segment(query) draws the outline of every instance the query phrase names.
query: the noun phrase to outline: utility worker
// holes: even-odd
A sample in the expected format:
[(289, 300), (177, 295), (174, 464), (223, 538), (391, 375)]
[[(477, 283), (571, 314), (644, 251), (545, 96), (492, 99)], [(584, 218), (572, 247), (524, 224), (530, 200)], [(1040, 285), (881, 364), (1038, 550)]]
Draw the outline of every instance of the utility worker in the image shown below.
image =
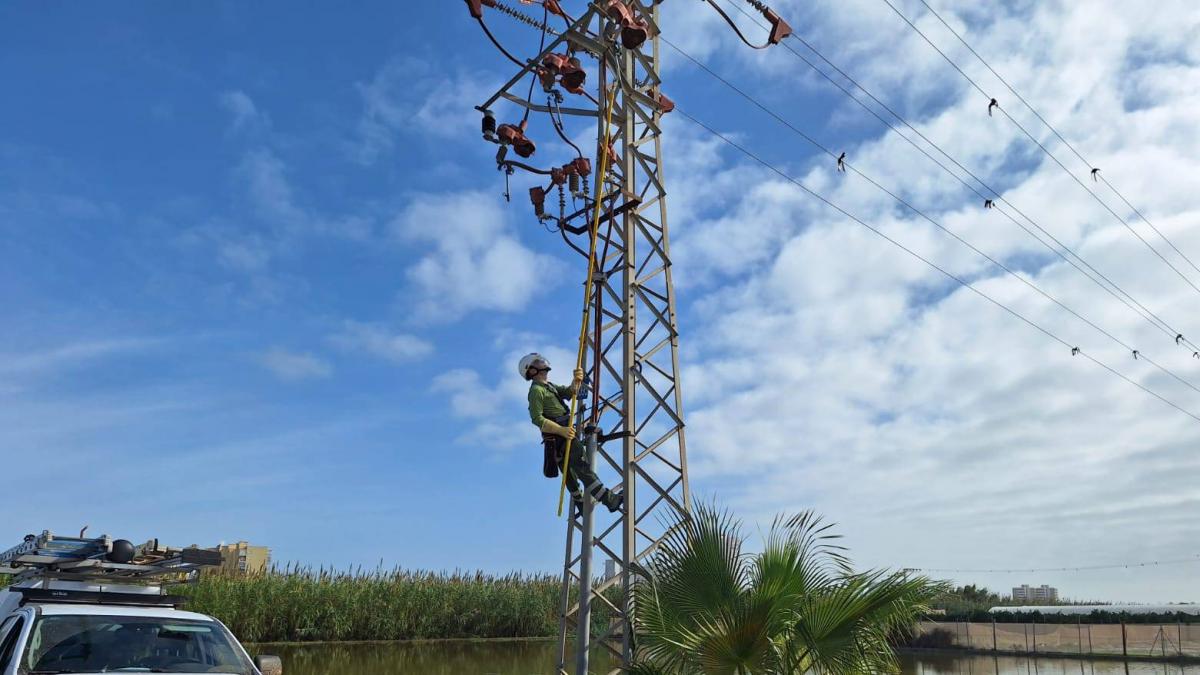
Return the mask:
[(604, 487), (589, 465), (584, 447), (576, 437), (576, 431), (570, 419), (570, 411), (566, 400), (577, 392), (584, 378), (584, 371), (576, 368), (571, 386), (554, 385), (547, 380), (551, 366), (541, 354), (531, 353), (520, 359), (518, 370), (525, 379), (531, 382), (528, 399), (531, 422), (542, 431), (544, 454), (543, 474), (549, 478), (557, 477), (562, 465), (568, 442), (570, 443), (570, 456), (565, 483), (577, 508), (583, 508), (584, 489), (611, 512), (618, 511), (623, 504), (623, 494)]

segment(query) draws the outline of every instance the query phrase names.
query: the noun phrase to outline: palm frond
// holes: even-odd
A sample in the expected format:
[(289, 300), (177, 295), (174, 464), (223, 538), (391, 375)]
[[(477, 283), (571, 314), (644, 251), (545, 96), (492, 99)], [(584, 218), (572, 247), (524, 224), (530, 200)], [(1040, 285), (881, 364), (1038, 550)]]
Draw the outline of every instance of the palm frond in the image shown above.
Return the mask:
[(945, 587), (923, 578), (881, 571), (855, 573), (832, 527), (811, 511), (775, 519), (760, 554), (746, 556), (741, 525), (728, 511), (703, 503), (691, 515), (667, 523), (669, 532), (635, 585), (635, 617), (640, 663), (633, 675), (798, 675), (809, 672), (830, 675), (895, 672), (897, 665), (891, 638), (912, 626), (927, 606)]
[(794, 609), (796, 620), (792, 627), (794, 643), (804, 646), (790, 655), (790, 665), (797, 673), (809, 668), (816, 672), (835, 674), (867, 672), (894, 672), (897, 666), (890, 640), (893, 633), (912, 624), (942, 589), (925, 578), (878, 571), (848, 576), (839, 583), (801, 600)]

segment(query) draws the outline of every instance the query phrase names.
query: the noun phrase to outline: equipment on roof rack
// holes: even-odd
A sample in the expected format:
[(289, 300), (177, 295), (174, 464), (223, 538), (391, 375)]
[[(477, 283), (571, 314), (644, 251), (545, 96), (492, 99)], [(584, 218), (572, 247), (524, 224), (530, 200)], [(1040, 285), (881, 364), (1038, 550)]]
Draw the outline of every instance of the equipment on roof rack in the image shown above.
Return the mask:
[(221, 565), (221, 553), (215, 549), (159, 547), (157, 539), (137, 547), (124, 539), (114, 540), (106, 535), (94, 538), (57, 536), (45, 530), (41, 535), (27, 535), (22, 543), (0, 554), (0, 573), (17, 575), (13, 588), (31, 587), (36, 580), (53, 579), (84, 582), (117, 581), (125, 584), (142, 582), (185, 581), (196, 577), (201, 568)]

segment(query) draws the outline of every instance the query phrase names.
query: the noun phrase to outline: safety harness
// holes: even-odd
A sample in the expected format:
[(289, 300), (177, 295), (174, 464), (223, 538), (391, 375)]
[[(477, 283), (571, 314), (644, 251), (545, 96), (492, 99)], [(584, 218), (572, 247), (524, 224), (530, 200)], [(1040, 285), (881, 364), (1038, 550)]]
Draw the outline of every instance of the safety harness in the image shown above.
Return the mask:
[[(567, 439), (556, 434), (542, 432), (542, 441), (544, 452), (543, 473), (546, 478), (557, 478), (560, 474), (560, 467), (563, 463), (566, 449)], [(570, 410), (569, 400), (559, 394), (556, 388), (548, 383), (535, 383), (535, 386), (541, 386), (552, 392), (566, 410)], [(564, 427), (570, 426), (570, 418), (569, 413), (559, 416), (546, 418)]]

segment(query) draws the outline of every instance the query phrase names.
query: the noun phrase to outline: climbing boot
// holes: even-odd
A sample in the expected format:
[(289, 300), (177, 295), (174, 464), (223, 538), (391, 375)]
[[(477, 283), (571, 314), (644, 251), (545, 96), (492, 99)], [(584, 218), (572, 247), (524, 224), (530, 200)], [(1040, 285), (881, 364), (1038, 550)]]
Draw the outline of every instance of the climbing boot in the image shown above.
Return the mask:
[(622, 509), (624, 505), (624, 496), (619, 488), (615, 490), (607, 490), (605, 495), (600, 501), (607, 508), (609, 512), (616, 512)]

